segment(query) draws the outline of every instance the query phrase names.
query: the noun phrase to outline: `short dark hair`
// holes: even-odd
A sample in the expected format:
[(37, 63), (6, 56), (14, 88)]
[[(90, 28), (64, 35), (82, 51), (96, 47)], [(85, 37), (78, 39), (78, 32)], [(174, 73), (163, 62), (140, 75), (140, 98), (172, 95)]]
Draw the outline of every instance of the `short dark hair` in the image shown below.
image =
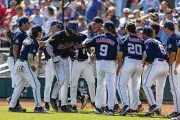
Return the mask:
[(155, 9), (151, 7), (151, 8), (148, 9), (148, 13), (155, 13), (156, 11), (156, 9)]
[(149, 25), (151, 26), (154, 31), (155, 29), (155, 33), (158, 34), (160, 29), (160, 25), (154, 22)]
[(135, 34), (136, 32), (136, 27), (134, 23), (130, 22), (126, 24), (126, 28), (128, 32), (133, 33)]

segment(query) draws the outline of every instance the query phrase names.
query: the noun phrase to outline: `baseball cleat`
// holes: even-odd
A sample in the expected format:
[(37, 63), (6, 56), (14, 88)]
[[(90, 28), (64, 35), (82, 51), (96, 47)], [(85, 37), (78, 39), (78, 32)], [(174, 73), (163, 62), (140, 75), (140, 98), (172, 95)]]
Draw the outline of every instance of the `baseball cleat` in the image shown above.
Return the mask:
[(145, 112), (145, 116), (149, 116), (158, 111), (160, 109), (156, 106), (158, 105), (153, 104), (155, 105), (150, 106), (149, 110), (146, 114)]
[(176, 116), (177, 116), (178, 112), (172, 112), (171, 114), (167, 115), (168, 118), (172, 118)]
[(99, 108), (96, 108), (94, 112), (96, 114), (103, 114), (103, 110)]
[(71, 108), (68, 108), (67, 105), (63, 105), (62, 107), (61, 105), (61, 111), (64, 112), (71, 112), (71, 109), (70, 111)]
[(176, 113), (176, 115), (175, 113), (173, 117), (171, 117), (171, 120), (180, 120), (180, 113)]
[(45, 102), (45, 108), (48, 112), (50, 109), (49, 102)]
[(114, 115), (114, 111), (111, 109), (110, 109), (107, 114), (108, 115), (112, 115), (110, 116)]
[(9, 104), (11, 100), (11, 97), (8, 97), (6, 100), (8, 103)]
[(78, 111), (76, 106), (72, 106), (70, 110), (70, 112), (75, 113), (79, 112)]
[(81, 108), (82, 110), (86, 105), (88, 102), (89, 95), (88, 97), (88, 95), (84, 95), (81, 99), (81, 105), (82, 103)]
[(125, 116), (126, 114), (130, 109), (128, 105), (125, 105), (122, 109), (122, 110), (120, 114), (121, 116)]
[(56, 102), (56, 99), (51, 99), (50, 103), (52, 107), (55, 111), (58, 111), (59, 110)]
[(20, 106), (17, 107), (13, 107), (15, 108), (9, 107), (9, 110), (7, 111), (12, 112), (26, 112), (26, 109), (25, 109)]
[(35, 113), (47, 113), (47, 109), (46, 111), (43, 107), (35, 107), (34, 110)]

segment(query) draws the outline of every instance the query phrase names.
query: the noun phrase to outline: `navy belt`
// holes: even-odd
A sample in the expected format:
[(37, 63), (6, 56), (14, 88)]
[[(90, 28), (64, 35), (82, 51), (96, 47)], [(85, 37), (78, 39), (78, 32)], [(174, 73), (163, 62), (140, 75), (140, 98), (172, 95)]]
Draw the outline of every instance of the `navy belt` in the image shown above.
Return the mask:
[(166, 61), (166, 60), (159, 58), (158, 57), (158, 61)]
[(24, 62), (27, 60), (18, 59), (19, 61)]
[(71, 59), (73, 60), (71, 61), (76, 61), (77, 60), (78, 62), (82, 62), (88, 59)]

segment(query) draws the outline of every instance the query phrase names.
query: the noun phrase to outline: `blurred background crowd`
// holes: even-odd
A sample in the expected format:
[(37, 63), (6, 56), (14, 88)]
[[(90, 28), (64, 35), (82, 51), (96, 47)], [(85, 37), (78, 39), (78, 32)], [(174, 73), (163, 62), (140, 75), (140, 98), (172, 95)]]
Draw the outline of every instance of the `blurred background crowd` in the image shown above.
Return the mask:
[[(26, 16), (29, 18), (31, 25), (37, 24), (41, 25), (43, 29), (45, 34), (48, 34), (50, 29), (50, 23), (54, 20), (58, 20), (62, 21), (64, 19), (64, 24), (66, 27), (66, 23), (71, 20), (77, 20), (79, 24), (79, 31), (85, 31), (89, 29), (88, 25), (90, 24), (94, 17), (99, 16), (105, 21), (110, 20), (114, 22), (116, 26), (118, 34), (122, 35), (124, 31), (125, 24), (127, 21), (131, 21), (135, 23), (138, 29), (140, 29), (147, 25), (148, 25), (152, 22), (157, 22), (160, 26), (160, 31), (158, 35), (164, 44), (166, 44), (167, 36), (163, 29), (163, 25), (166, 20), (170, 20), (174, 22), (176, 26), (176, 33), (180, 34), (180, 20), (178, 19), (180, 16), (180, 0), (165, 0), (167, 1), (159, 0), (75, 0), (67, 1), (69, 0), (64, 0), (65, 3), (70, 2), (65, 9), (64, 18), (62, 17), (62, 0), (0, 0), (0, 47), (9, 47), (8, 36), (9, 30), (13, 31), (17, 28), (17, 24), (18, 18), (22, 16)], [(141, 35), (139, 30), (139, 37)]]

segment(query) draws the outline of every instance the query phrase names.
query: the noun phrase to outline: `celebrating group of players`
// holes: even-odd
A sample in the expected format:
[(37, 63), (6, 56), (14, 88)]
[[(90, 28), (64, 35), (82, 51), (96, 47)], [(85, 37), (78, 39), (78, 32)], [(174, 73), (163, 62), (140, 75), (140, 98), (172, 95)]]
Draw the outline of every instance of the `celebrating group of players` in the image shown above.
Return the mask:
[[(21, 17), (18, 21), (19, 28), (13, 33), (12, 40), (12, 44), (10, 50), (10, 57), (8, 58), (8, 62), (11, 71), (12, 79), (13, 94), (10, 100), (10, 104), (9, 111), (16, 112), (26, 112), (26, 109), (22, 108), (19, 102), (19, 98), (22, 91), (31, 85), (32, 88), (35, 104), (34, 112), (47, 112), (49, 109), (49, 102), (55, 111), (74, 112), (78, 112), (76, 104), (77, 102), (78, 83), (79, 78), (82, 77), (87, 81), (91, 100), (91, 104), (95, 107), (94, 113), (99, 114), (103, 114), (104, 112), (109, 115), (114, 115), (115, 108), (119, 105), (116, 96), (116, 90), (117, 88), (123, 107), (119, 115), (125, 116), (130, 111), (134, 113), (139, 112), (139, 107), (141, 104), (139, 97), (140, 86), (142, 86), (150, 106), (148, 112), (144, 115), (148, 116), (155, 113), (160, 112), (163, 100), (163, 92), (168, 74), (175, 108), (173, 113), (167, 116), (173, 118), (180, 117), (180, 102), (179, 77), (178, 77), (180, 58), (180, 44), (178, 44), (180, 37), (174, 32), (175, 26), (172, 21), (166, 21), (164, 24), (164, 30), (169, 36), (166, 47), (161, 42), (157, 35), (159, 31), (159, 24), (154, 23), (141, 29), (136, 28), (135, 24), (130, 22), (126, 23), (123, 36), (117, 35), (114, 23), (111, 21), (105, 21), (103, 25), (103, 19), (95, 17), (92, 23), (89, 27), (88, 31), (82, 32), (78, 32), (78, 23), (74, 21), (70, 21), (65, 27), (60, 21), (53, 21), (51, 24), (51, 33), (45, 36), (41, 35), (43, 31), (40, 25), (34, 25), (30, 30), (29, 36), (25, 33), (29, 28), (29, 20), (25, 17)], [(34, 58), (37, 58), (39, 68), (42, 68), (41, 57), (44, 52), (46, 62), (45, 71), (45, 89), (44, 93), (45, 109), (41, 106), (40, 83), (37, 78)], [(82, 104), (82, 108), (85, 107), (85, 103), (88, 97), (80, 94), (84, 103)], [(51, 97), (50, 95), (52, 83), (55, 75), (57, 80), (53, 87)], [(152, 85), (156, 85), (156, 94), (155, 97), (151, 88)], [(68, 96), (70, 96), (71, 105), (67, 106)], [(95, 93), (95, 75), (97, 78), (96, 95)], [(57, 103), (57, 98), (59, 98), (59, 107)], [(138, 32), (143, 35), (139, 37)], [(70, 95), (68, 95), (69, 90)]]

